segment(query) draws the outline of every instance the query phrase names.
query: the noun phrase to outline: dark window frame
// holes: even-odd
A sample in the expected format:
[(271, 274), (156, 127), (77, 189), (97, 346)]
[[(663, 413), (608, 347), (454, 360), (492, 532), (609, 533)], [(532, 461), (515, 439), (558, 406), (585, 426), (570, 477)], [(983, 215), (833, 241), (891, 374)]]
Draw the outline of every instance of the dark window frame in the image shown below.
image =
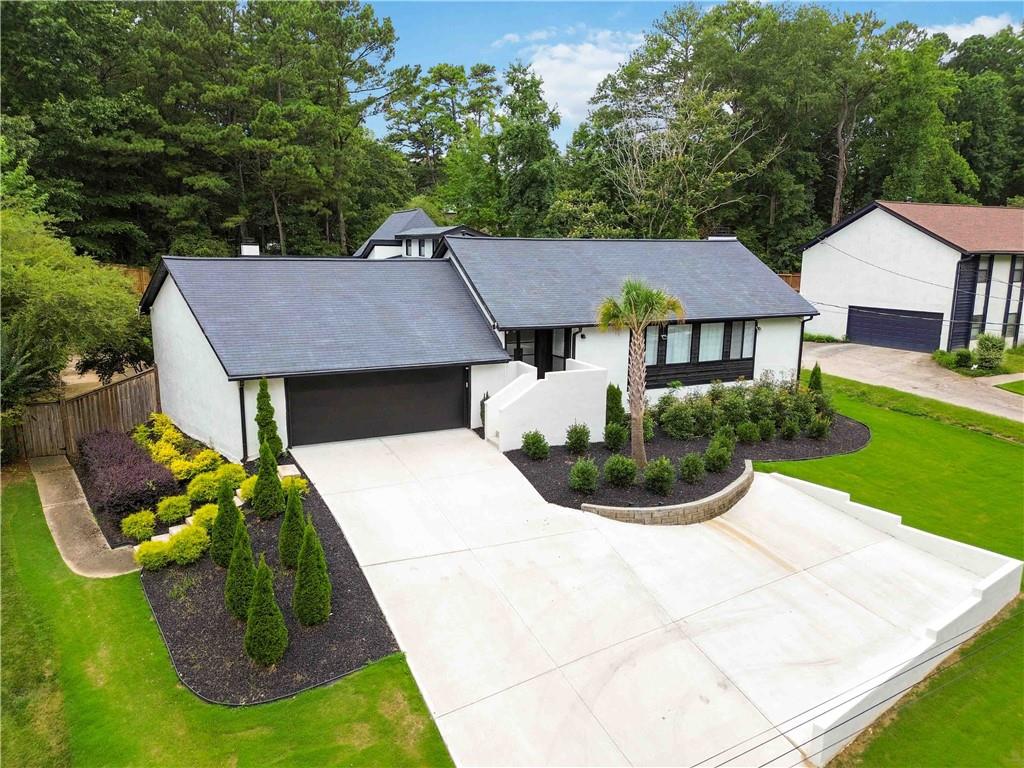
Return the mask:
[[(664, 389), (670, 381), (679, 380), (686, 386), (710, 383), (715, 380), (732, 381), (742, 378), (752, 379), (756, 354), (758, 326), (757, 318), (738, 318), (703, 322), (683, 323), (675, 321), (659, 324), (657, 363), (646, 366), (647, 389)], [(684, 323), (692, 327), (690, 342), (690, 361), (685, 363), (667, 363), (667, 333), (662, 333), (661, 328)], [(724, 323), (720, 359), (699, 361), (701, 326), (713, 323)], [(754, 339), (749, 357), (728, 358), (731, 341), (732, 325), (734, 321), (753, 322)]]
[(425, 239), (419, 237), (418, 242), (418, 255), (421, 259), (425, 257)]
[(412, 242), (411, 238), (406, 238), (404, 241), (404, 255), (407, 257), (411, 257), (411, 242)]

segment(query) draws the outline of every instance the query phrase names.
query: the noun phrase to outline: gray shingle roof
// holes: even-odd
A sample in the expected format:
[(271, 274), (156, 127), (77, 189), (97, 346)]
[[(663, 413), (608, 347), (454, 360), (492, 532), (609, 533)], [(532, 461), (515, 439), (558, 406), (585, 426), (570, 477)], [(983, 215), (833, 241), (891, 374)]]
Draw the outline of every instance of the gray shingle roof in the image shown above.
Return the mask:
[(818, 311), (785, 283), (739, 241), (593, 240), (447, 237), (449, 247), (500, 328), (559, 327), (594, 325), (598, 306), (605, 297), (619, 295), (623, 280), (636, 277), (681, 299), (689, 320), (815, 315)]
[(396, 237), (429, 237), (442, 235), (451, 232), (459, 231), (467, 229), (461, 225), (455, 225), (453, 226), (438, 226), (409, 228), (396, 233)]
[(507, 361), (508, 357), (464, 283), (449, 261), (417, 259), (367, 260), (319, 258), (193, 258), (165, 257), (141, 305), (144, 310), (152, 304), (164, 273), (172, 276), (231, 379), (303, 374)]
[(398, 233), (410, 228), (429, 227), (435, 227), (433, 220), (421, 208), (416, 208), (393, 212), (353, 254), (353, 258), (362, 258), (368, 255), (371, 244), (380, 241), (395, 241)]

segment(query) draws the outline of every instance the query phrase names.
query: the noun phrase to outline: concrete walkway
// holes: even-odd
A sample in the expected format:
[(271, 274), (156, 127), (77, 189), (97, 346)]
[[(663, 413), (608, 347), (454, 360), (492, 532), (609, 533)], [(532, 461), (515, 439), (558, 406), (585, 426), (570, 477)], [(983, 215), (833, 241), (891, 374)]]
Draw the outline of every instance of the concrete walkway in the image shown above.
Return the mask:
[(69, 569), (78, 575), (95, 578), (104, 578), (122, 575), (139, 569), (133, 558), (132, 546), (124, 546), (111, 549), (92, 514), (75, 473), (64, 455), (29, 459), (29, 463), (36, 482), (45, 518), (57, 547)]
[(705, 524), (686, 526), (635, 526), (546, 503), (506, 458), (466, 429), (292, 448), (293, 455), (320, 492), (347, 537), (396, 636), (457, 765), (770, 765), (795, 766), (806, 758), (797, 748), (813, 736), (803, 714), (911, 657), (929, 622), (947, 615), (971, 596), (980, 577), (871, 527), (770, 476), (758, 474), (748, 495), (724, 516)]
[(884, 386), (1018, 421), (1024, 421), (1024, 403), (1019, 395), (994, 387), (988, 379), (997, 377), (972, 378), (959, 375), (936, 364), (929, 354), (849, 343), (827, 344), (805, 342), (802, 365), (809, 370), (817, 362), (825, 373), (871, 384)]

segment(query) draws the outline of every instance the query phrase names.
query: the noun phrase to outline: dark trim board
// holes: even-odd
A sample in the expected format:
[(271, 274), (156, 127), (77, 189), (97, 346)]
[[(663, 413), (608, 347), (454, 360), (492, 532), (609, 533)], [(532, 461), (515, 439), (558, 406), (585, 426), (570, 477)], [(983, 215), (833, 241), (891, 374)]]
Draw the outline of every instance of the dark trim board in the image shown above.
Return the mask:
[(670, 382), (677, 381), (686, 386), (709, 384), (714, 381), (731, 382), (741, 378), (749, 380), (753, 379), (754, 369), (754, 358), (726, 360), (656, 366), (648, 366), (647, 371), (647, 389), (665, 389)]

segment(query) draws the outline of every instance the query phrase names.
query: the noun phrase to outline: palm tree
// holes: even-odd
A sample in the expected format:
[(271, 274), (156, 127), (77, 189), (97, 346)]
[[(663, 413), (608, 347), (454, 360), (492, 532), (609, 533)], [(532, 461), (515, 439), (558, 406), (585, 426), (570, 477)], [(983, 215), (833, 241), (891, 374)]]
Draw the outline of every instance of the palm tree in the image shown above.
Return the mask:
[(620, 298), (608, 297), (600, 305), (597, 315), (597, 325), (602, 330), (626, 330), (630, 331), (628, 370), (628, 393), (631, 427), (631, 454), (639, 469), (647, 465), (643, 431), (646, 383), (645, 347), (647, 326), (670, 320), (670, 315), (675, 315), (680, 321), (685, 318), (684, 309), (679, 299), (638, 280), (631, 279), (624, 281)]

